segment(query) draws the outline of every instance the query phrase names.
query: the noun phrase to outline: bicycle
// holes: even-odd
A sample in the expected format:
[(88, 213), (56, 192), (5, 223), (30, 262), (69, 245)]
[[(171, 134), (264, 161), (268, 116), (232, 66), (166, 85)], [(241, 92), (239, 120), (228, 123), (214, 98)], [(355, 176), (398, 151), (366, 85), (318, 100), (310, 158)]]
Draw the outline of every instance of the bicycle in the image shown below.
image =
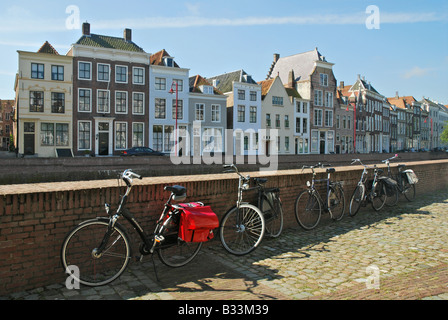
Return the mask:
[(388, 193), (388, 199), (391, 198), (391, 200), (387, 201), (386, 205), (390, 206), (394, 206), (398, 202), (399, 194), (403, 194), (408, 201), (411, 202), (415, 199), (416, 192), (415, 188), (415, 184), (411, 184), (408, 178), (407, 174), (406, 165), (404, 164), (398, 164), (397, 169), (398, 167), (398, 173), (395, 175), (393, 175), (390, 167), (390, 161), (399, 157), (395, 153), (394, 157), (381, 161), (387, 165), (388, 173), (388, 177), (394, 180), (396, 184), (395, 188), (392, 188), (394, 193), (390, 195), (390, 197)]
[(171, 193), (158, 220), (153, 234), (148, 236), (136, 220), (133, 215), (126, 207), (127, 200), (133, 186), (133, 178), (141, 179), (143, 178), (129, 169), (123, 172), (119, 178), (126, 183), (126, 191), (119, 202), (117, 211), (113, 214), (108, 203), (104, 204), (108, 217), (100, 217), (82, 222), (68, 233), (63, 242), (61, 250), (61, 259), (64, 270), (73, 265), (79, 267), (79, 276), (71, 275), (74, 279), (87, 286), (99, 286), (107, 284), (118, 278), (125, 270), (131, 260), (132, 254), (131, 242), (126, 230), (118, 221), (123, 216), (137, 232), (142, 242), (139, 247), (141, 256), (136, 258), (141, 261), (144, 256), (157, 252), (160, 259), (165, 265), (172, 267), (181, 267), (193, 260), (199, 252), (202, 246), (202, 242), (189, 242), (182, 240), (179, 236), (179, 226), (182, 210), (171, 202), (183, 201), (186, 197), (186, 188), (177, 185), (164, 187), (164, 190)]
[[(327, 177), (328, 178), (316, 180), (316, 175), (315, 168), (323, 168), (330, 165), (324, 165), (319, 163), (312, 166), (303, 166), (302, 171), (308, 168), (312, 170), (312, 180), (307, 182), (307, 189), (302, 191), (295, 200), (295, 217), (298, 223), (303, 229), (308, 230), (314, 229), (319, 223), (322, 215), (322, 211), (328, 212), (333, 220), (337, 221), (341, 220), (345, 212), (345, 197), (341, 182), (335, 182), (331, 181), (331, 174), (337, 171), (333, 168), (326, 169)], [(326, 193), (325, 202), (324, 200), (316, 188), (316, 182), (325, 182), (326, 186)]]
[[(370, 202), (374, 210), (377, 211), (381, 210), (384, 206), (387, 199), (387, 193), (385, 183), (381, 180), (385, 177), (380, 177), (384, 170), (376, 168), (376, 165), (372, 166), (368, 166), (363, 164), (360, 159), (353, 159), (351, 164), (358, 162), (364, 167), (361, 177), (353, 193), (350, 201), (349, 212), (349, 216), (355, 216), (360, 209), (361, 205), (366, 206), (366, 202)], [(367, 180), (368, 169), (374, 169), (374, 174), (373, 179), (368, 181)]]
[(238, 192), (238, 197), (235, 206), (228, 210), (223, 217), (220, 223), (219, 232), (222, 245), (227, 251), (235, 255), (245, 255), (255, 250), (259, 245), (264, 237), (266, 224), (264, 216), (261, 210), (255, 206), (242, 201), (242, 192), (249, 189), (250, 176), (245, 177), (240, 173), (235, 165), (224, 165), (224, 168), (232, 168), (228, 172), (233, 172), (237, 173), (239, 177)]
[(274, 238), (279, 237), (282, 231), (283, 227), (283, 211), (279, 188), (265, 188), (265, 184), (267, 183), (268, 179), (264, 178), (253, 178), (256, 185), (255, 187), (258, 191), (258, 207), (262, 212), (264, 216), (266, 226), (265, 230), (268, 236)]

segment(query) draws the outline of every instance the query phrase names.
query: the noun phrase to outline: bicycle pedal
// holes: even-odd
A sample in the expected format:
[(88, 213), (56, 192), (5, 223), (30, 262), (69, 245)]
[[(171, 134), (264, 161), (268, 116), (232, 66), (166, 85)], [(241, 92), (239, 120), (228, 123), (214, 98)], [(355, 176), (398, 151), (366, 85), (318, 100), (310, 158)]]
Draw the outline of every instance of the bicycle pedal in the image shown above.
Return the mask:
[(135, 256), (135, 261), (138, 262), (142, 262), (143, 258), (143, 255), (139, 255), (141, 256)]
[(166, 239), (161, 235), (156, 235), (155, 238), (155, 242), (160, 243), (164, 241)]

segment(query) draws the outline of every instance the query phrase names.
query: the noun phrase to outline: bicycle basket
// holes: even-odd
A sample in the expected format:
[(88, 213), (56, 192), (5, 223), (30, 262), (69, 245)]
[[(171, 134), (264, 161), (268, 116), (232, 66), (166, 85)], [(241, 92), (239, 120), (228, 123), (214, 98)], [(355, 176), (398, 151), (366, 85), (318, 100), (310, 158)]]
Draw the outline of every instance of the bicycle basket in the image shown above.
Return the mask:
[(402, 171), (405, 173), (408, 180), (409, 184), (414, 184), (418, 183), (419, 179), (418, 178), (414, 172), (414, 171), (410, 169), (406, 169), (408, 170)]
[(186, 242), (206, 242), (214, 238), (213, 229), (219, 228), (219, 221), (217, 215), (212, 210), (210, 206), (204, 206), (203, 204), (195, 203), (188, 204), (181, 204), (181, 214), (179, 226), (179, 237)]

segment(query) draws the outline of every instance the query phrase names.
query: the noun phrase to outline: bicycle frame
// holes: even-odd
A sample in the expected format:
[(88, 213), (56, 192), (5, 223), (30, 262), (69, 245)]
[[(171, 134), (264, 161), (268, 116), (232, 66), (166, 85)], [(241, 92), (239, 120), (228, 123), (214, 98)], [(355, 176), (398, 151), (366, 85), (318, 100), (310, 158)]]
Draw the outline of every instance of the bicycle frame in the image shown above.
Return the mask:
[[(329, 171), (327, 174), (327, 178), (325, 179), (316, 179), (317, 174), (316, 173), (314, 169), (317, 167), (322, 169), (325, 165), (319, 164), (315, 166), (303, 166), (302, 169), (309, 168), (312, 170), (312, 179), (310, 184), (308, 180), (307, 183), (308, 189), (313, 193), (315, 193), (321, 202), (324, 206), (324, 211), (329, 211), (330, 205), (329, 192), (330, 194), (330, 184), (331, 180), (330, 179), (331, 174)], [(324, 202), (320, 194), (315, 187), (315, 183), (318, 182), (323, 182), (325, 181), (326, 183), (326, 201)]]
[[(379, 169), (375, 166), (368, 166), (362, 163), (360, 159), (352, 159), (352, 163), (351, 164), (358, 162), (364, 167), (358, 185), (362, 185), (364, 186), (366, 191), (368, 191), (368, 195), (367, 192), (363, 195), (363, 197), (362, 201), (369, 200), (373, 199), (373, 195), (378, 179), (379, 172), (378, 171)], [(368, 169), (374, 169), (374, 173), (372, 185), (370, 186), (367, 185), (367, 177)]]

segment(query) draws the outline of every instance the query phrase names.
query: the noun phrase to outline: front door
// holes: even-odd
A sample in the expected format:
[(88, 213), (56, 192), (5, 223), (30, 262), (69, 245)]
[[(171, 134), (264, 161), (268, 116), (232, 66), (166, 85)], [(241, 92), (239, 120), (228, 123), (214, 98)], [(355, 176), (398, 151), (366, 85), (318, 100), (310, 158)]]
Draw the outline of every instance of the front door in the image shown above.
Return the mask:
[(101, 155), (108, 155), (109, 153), (109, 133), (107, 132), (100, 132), (99, 135), (99, 150), (98, 154)]
[(326, 133), (324, 132), (320, 132), (320, 154), (325, 154), (326, 138)]
[(24, 125), (24, 154), (27, 155), (34, 155), (35, 153), (35, 123), (33, 122), (25, 122)]

